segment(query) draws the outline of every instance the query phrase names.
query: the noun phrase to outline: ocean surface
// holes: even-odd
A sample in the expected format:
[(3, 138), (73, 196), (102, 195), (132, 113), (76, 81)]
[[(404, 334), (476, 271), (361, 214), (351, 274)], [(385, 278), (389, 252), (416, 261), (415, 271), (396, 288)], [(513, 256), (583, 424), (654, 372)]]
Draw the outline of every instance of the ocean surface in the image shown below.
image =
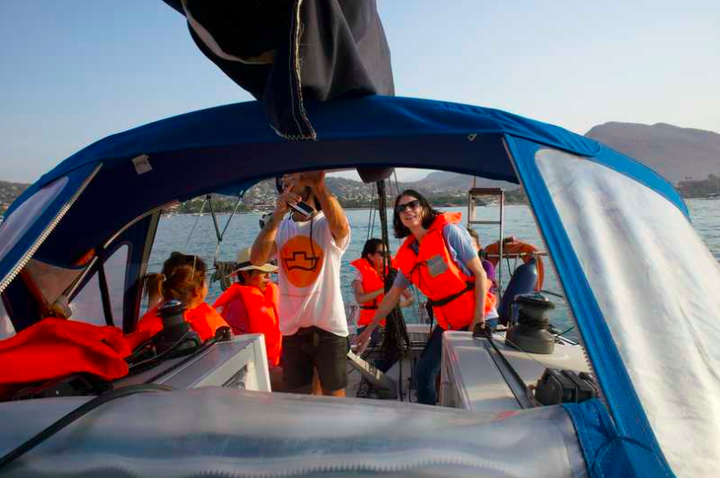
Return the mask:
[[(208, 213), (202, 216), (180, 215), (163, 217), (160, 222), (149, 265), (149, 272), (159, 272), (163, 262), (173, 250), (190, 254), (198, 254), (211, 267), (215, 256), (217, 238), (212, 218)], [(359, 257), (366, 239), (370, 237), (380, 237), (379, 220), (375, 213), (374, 222), (369, 210), (347, 210), (347, 214), (352, 230), (351, 243), (343, 258), (341, 280), (343, 297), (346, 303), (354, 303), (350, 282), (353, 276), (353, 267), (348, 264)], [(693, 224), (715, 257), (720, 261), (720, 200), (687, 200)], [(233, 216), (228, 226), (219, 249), (219, 261), (234, 261), (239, 248), (250, 246), (260, 230), (259, 223), (260, 214), (248, 213)], [(505, 206), (505, 236), (513, 236), (544, 249), (539, 233), (529, 207), (525, 206)], [(561, 331), (571, 327), (568, 306), (562, 298), (550, 296), (556, 307), (551, 313), (551, 322)], [(492, 225), (475, 226), (483, 245), (498, 241), (499, 227)], [(562, 295), (554, 270), (546, 258), (544, 289)], [(499, 216), (499, 207), (477, 207), (475, 216), (479, 220), (497, 220)], [(406, 322), (411, 323), (418, 321), (417, 305), (403, 309)], [(212, 283), (206, 301), (212, 303), (221, 291), (218, 283)], [(503, 283), (507, 284), (509, 278), (508, 269), (516, 265), (516, 260), (511, 260), (503, 272)], [(224, 229), (230, 214), (218, 215), (220, 230)], [(395, 254), (400, 242), (393, 238), (391, 233), (391, 251)], [(443, 208), (447, 211), (459, 211), (466, 215), (467, 207)], [(571, 330), (567, 337), (577, 337)]]

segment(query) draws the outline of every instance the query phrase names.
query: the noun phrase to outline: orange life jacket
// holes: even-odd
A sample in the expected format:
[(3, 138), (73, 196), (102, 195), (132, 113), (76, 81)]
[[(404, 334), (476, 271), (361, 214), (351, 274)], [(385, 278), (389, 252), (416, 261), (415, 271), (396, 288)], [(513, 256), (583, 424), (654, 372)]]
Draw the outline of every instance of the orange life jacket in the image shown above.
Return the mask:
[[(190, 324), (191, 328), (197, 332), (202, 340), (204, 341), (214, 337), (217, 329), (224, 326), (229, 327), (227, 323), (214, 308), (203, 302), (195, 308), (184, 311), (184, 319)], [(151, 337), (161, 331), (163, 327), (161, 318), (157, 315), (157, 311), (164, 302), (159, 304), (144, 314), (137, 326), (137, 331), (148, 331)]]
[(269, 283), (264, 292), (255, 287), (239, 285), (237, 289), (246, 309), (248, 316), (248, 333), (260, 333), (264, 334), (268, 361), (271, 367), (279, 365), (282, 348), (282, 337), (279, 326), (278, 306), (279, 302), (279, 287), (273, 283)]
[[(462, 213), (445, 213), (437, 216), (419, 245), (419, 251), (417, 255), (410, 246), (417, 240), (412, 236), (407, 238), (398, 251), (396, 259), (399, 268), (407, 279), (418, 287), (428, 298), (433, 306), (433, 311), (439, 326), (446, 330), (457, 330), (468, 326), (472, 323), (475, 306), (474, 277), (466, 275), (453, 261), (443, 236), (444, 225), (461, 223)], [(488, 290), (485, 301), (484, 315), (495, 306), (496, 297)]]
[(249, 329), (247, 312), (244, 304), (241, 299), (240, 292), (240, 283), (234, 283), (219, 296), (213, 304), (212, 307), (219, 311), (221, 315), (231, 327), (234, 334), (240, 335), (249, 333)]
[[(360, 258), (350, 263), (361, 273), (362, 279), (362, 288), (365, 293), (375, 291), (384, 287), (384, 283), (380, 275), (370, 261), (364, 258)], [(358, 322), (358, 326), (366, 326), (370, 324), (374, 316), (379, 304), (384, 299), (384, 293), (382, 293), (371, 301), (360, 304), (360, 316)], [(385, 318), (380, 322), (380, 326), (384, 327), (386, 323)]]
[(124, 359), (133, 351), (123, 337), (122, 331), (116, 327), (108, 326), (98, 326), (81, 322), (49, 317), (19, 332), (14, 336), (0, 341), (0, 396), (11, 390), (14, 385), (36, 382), (58, 378), (79, 372), (87, 372), (107, 380), (123, 377), (128, 373), (128, 366)]

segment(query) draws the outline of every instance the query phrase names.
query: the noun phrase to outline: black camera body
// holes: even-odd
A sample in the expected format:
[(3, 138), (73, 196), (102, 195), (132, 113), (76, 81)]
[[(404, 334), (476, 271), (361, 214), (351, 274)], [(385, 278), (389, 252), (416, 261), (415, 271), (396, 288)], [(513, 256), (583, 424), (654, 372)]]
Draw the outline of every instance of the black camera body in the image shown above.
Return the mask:
[[(294, 204), (292, 203), (287, 203), (290, 208), (294, 211), (306, 218), (310, 217), (314, 213), (315, 209), (305, 202), (301, 201)], [(285, 182), (283, 177), (276, 177), (276, 188), (279, 194), (285, 191)]]

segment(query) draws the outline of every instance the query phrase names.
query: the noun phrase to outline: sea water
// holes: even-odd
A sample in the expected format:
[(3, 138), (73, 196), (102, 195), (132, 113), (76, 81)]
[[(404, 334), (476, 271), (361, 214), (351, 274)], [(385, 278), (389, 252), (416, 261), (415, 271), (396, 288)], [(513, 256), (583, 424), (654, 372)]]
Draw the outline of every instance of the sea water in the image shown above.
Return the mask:
[[(160, 222), (149, 264), (149, 272), (159, 272), (165, 259), (174, 251), (200, 255), (211, 268), (218, 242), (212, 216), (206, 214), (202, 216), (180, 215), (163, 217)], [(346, 211), (351, 228), (351, 241), (343, 257), (341, 273), (342, 295), (346, 304), (354, 304), (354, 299), (351, 284), (355, 272), (350, 262), (360, 257), (364, 243), (370, 237), (381, 237), (379, 218), (368, 209)], [(235, 261), (238, 249), (251, 246), (260, 229), (260, 213), (233, 215), (219, 248), (218, 261)], [(720, 261), (720, 200), (687, 200), (694, 227), (703, 238), (715, 257)], [(541, 250), (545, 249), (530, 208), (522, 205), (505, 206), (505, 237), (514, 236), (524, 242), (536, 245)], [(561, 298), (549, 294), (556, 307), (550, 314), (551, 321), (556, 328), (563, 330), (572, 326), (567, 303)], [(554, 269), (546, 256), (545, 261), (545, 277), (543, 289), (555, 294), (562, 295)], [(481, 225), (475, 227), (484, 246), (499, 240), (499, 227), (495, 225)], [(475, 219), (493, 221), (499, 219), (499, 207), (477, 207)], [(417, 299), (415, 305), (402, 310), (407, 323), (417, 323), (419, 314)], [(505, 262), (503, 273), (503, 285), (508, 284), (510, 270), (521, 263), (514, 259)], [(222, 291), (218, 283), (211, 283), (206, 301), (212, 303)], [(393, 255), (397, 250), (401, 241), (394, 238), (390, 224), (390, 245)], [(231, 215), (222, 213), (218, 218), (220, 232), (224, 229)], [(467, 207), (444, 208), (445, 211), (467, 213)], [(568, 333), (568, 338), (577, 338), (573, 330)], [(392, 212), (388, 210), (388, 218), (392, 219)]]

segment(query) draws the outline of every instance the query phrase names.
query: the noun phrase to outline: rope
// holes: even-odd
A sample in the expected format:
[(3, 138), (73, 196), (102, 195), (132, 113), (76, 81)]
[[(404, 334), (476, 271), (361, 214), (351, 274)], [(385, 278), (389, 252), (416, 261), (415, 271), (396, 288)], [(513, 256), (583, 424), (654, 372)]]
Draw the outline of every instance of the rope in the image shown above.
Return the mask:
[[(399, 361), (410, 352), (410, 341), (403, 315), (399, 307), (395, 308), (386, 318), (385, 335), (380, 347), (381, 355), (385, 360)], [(386, 251), (390, 250), (389, 243), (386, 190), (384, 181), (378, 181), (377, 185), (378, 197), (378, 210), (381, 226), (382, 242)], [(385, 292), (389, 292), (397, 272), (391, 269), (390, 255), (386, 254), (383, 259), (383, 266), (382, 270)], [(398, 383), (398, 395), (401, 401), (405, 398), (402, 389), (402, 367), (400, 367), (400, 375)], [(390, 271), (387, 275), (385, 271)]]
[[(374, 230), (375, 224), (375, 214), (374, 199), (371, 199), (370, 206), (370, 210), (368, 216), (368, 222), (366, 236), (366, 241), (371, 238)], [(370, 197), (373, 198), (375, 197), (375, 186), (372, 184), (369, 185), (370, 191)]]
[(232, 284), (232, 274), (235, 270), (237, 266), (235, 262), (230, 261), (228, 262), (215, 262), (215, 270), (211, 277), (211, 282), (218, 281), (223, 291), (227, 290)]
[(400, 194), (399, 182), (397, 176), (397, 172), (395, 168), (393, 171), (396, 192), (396, 196)]
[(184, 251), (187, 251), (192, 236), (196, 228), (199, 221), (199, 217), (203, 214), (205, 206), (207, 203), (207, 198), (206, 198), (201, 207), (201, 209), (197, 216), (192, 228), (191, 229), (187, 239), (184, 247)]

